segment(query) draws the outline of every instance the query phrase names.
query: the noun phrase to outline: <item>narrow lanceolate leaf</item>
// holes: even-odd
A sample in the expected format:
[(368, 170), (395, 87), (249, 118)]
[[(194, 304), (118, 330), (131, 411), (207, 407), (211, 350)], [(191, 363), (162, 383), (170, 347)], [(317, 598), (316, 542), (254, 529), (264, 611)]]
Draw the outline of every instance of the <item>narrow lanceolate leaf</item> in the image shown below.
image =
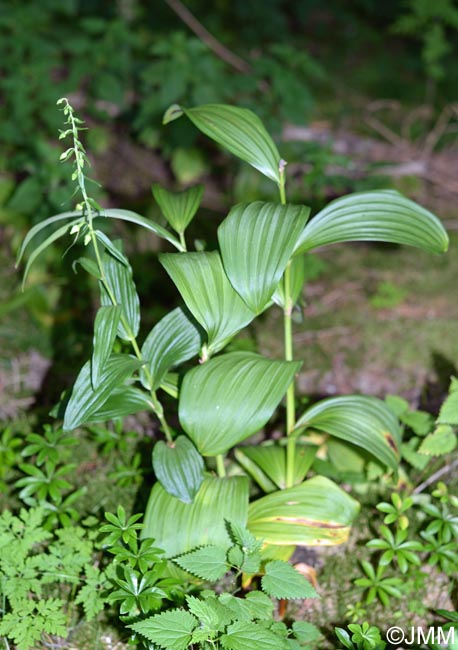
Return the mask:
[(169, 191), (157, 184), (153, 184), (152, 189), (153, 195), (167, 221), (172, 227), (176, 231), (181, 234), (183, 233), (195, 215), (202, 199), (204, 188), (202, 185), (191, 187), (182, 192), (177, 193)]
[(219, 253), (215, 252), (199, 252), (200, 253), (165, 254), (160, 256), (161, 262), (180, 292), (187, 306), (193, 315), (206, 331), (208, 336), (208, 347), (211, 352), (218, 351), (237, 333), (254, 319), (255, 315), (246, 305), (234, 289), (226, 276)]
[(116, 354), (111, 356), (105, 364), (100, 379), (98, 388), (94, 390), (92, 386), (91, 375), (91, 362), (89, 361), (83, 366), (75, 382), (70, 399), (66, 407), (63, 425), (63, 430), (68, 431), (74, 429), (83, 424), (94, 421), (93, 416), (106, 402), (115, 389), (120, 387), (124, 382), (140, 365), (139, 361), (127, 355)]
[(184, 113), (194, 124), (199, 130), (233, 154), (251, 165), (269, 178), (278, 183), (280, 182), (280, 156), (275, 144), (259, 118), (250, 110), (223, 104), (209, 104), (187, 109), (176, 105), (173, 120)]
[(265, 574), (262, 579), (262, 587), (265, 592), (272, 597), (283, 599), (292, 599), (317, 598), (318, 594), (307, 579), (293, 567), (286, 562), (280, 561), (270, 561), (265, 566)]
[(50, 217), (34, 226), (29, 230), (22, 243), (19, 250), (16, 263), (16, 267), (19, 265), (26, 249), (30, 242), (43, 230), (51, 225), (60, 221), (66, 221), (72, 218), (72, 222), (66, 226), (70, 231), (72, 223), (79, 223), (83, 220), (83, 213), (80, 211), (69, 211)]
[(202, 344), (201, 333), (196, 323), (186, 311), (180, 308), (176, 308), (169, 313), (155, 325), (145, 340), (141, 350), (141, 355), (146, 364), (148, 374), (142, 369), (141, 376), (142, 385), (149, 389), (156, 390), (161, 384), (169, 370), (175, 366), (188, 360), (198, 354)]
[[(273, 482), (277, 488), (284, 489), (287, 483), (286, 470), (286, 454), (285, 447), (269, 444), (267, 445), (247, 446), (240, 447), (235, 450), (235, 455), (237, 460), (254, 479), (259, 483), (259, 473), (269, 481)], [(302, 482), (311, 466), (316, 455), (317, 447), (313, 445), (296, 445), (294, 476), (294, 485)], [(272, 489), (267, 489), (266, 492), (274, 491)]]
[(24, 287), (30, 269), (35, 261), (43, 251), (47, 248), (58, 239), (68, 233), (71, 227), (71, 223), (60, 227), (47, 237), (43, 242), (33, 249), (27, 261), (24, 272), (22, 286)]
[(313, 218), (306, 226), (296, 248), (296, 252), (306, 252), (321, 246), (340, 242), (361, 240), (389, 242), (414, 246), (433, 253), (444, 253), (448, 247), (448, 236), (439, 219), (429, 211), (395, 191), (387, 190), (351, 194), (333, 201)]
[(267, 495), (250, 504), (248, 519), (248, 529), (257, 537), (269, 544), (285, 546), (294, 544), (299, 546), (332, 545), (343, 543), (347, 540), (352, 522), (359, 510), (359, 504), (330, 480), (321, 476), (316, 476), (295, 487), (282, 490)]
[(226, 550), (220, 546), (210, 545), (198, 549), (174, 559), (173, 561), (186, 571), (204, 580), (211, 581), (216, 581), (222, 578), (228, 570), (228, 566), (226, 558)]
[(179, 416), (181, 424), (202, 454), (206, 456), (222, 454), (239, 442), (260, 430), (270, 418), (300, 367), (301, 363), (270, 360), (256, 354), (245, 352), (233, 352), (213, 359), (202, 365), (191, 370), (185, 375), (180, 393)]
[(398, 420), (386, 404), (377, 398), (364, 396), (354, 396), (353, 395), (326, 399), (310, 407), (299, 419), (296, 425), (296, 429), (311, 428), (319, 430), (363, 448), (378, 460), (392, 469), (396, 471), (399, 461), (399, 450), (401, 439), (401, 434)]
[(221, 636), (221, 645), (226, 650), (262, 650), (287, 650), (289, 646), (286, 639), (279, 636), (262, 626), (254, 622), (245, 622), (239, 621), (227, 627), (227, 633)]
[[(140, 306), (139, 299), (132, 276), (132, 270), (130, 266), (125, 265), (108, 253), (103, 254), (103, 265), (105, 273), (104, 282), (100, 282), (101, 298), (102, 305), (109, 306), (115, 304), (119, 305), (121, 310), (120, 320), (118, 325), (117, 334), (121, 339), (130, 341), (136, 337), (139, 331), (140, 319)], [(116, 243), (118, 248), (121, 246)]]
[(151, 395), (133, 386), (124, 386), (121, 388), (115, 389), (105, 403), (93, 413), (91, 417), (93, 422), (103, 422), (117, 418), (121, 418), (144, 411), (150, 411), (155, 408), (151, 400)]
[(94, 326), (93, 349), (93, 353), (91, 361), (91, 374), (92, 384), (94, 389), (98, 388), (105, 364), (111, 354), (113, 345), (115, 340), (121, 313), (120, 307), (116, 305), (100, 307), (97, 313)]
[(192, 632), (198, 625), (198, 621), (191, 613), (181, 609), (167, 611), (126, 626), (145, 637), (155, 645), (166, 650), (186, 650), (189, 646)]
[[(290, 291), (291, 301), (294, 306), (298, 302), (301, 295), (306, 276), (306, 255), (297, 255), (291, 260), (290, 273)], [(272, 297), (273, 301), (282, 308), (285, 308), (286, 302), (284, 282), (280, 281)]]
[(186, 436), (180, 435), (171, 444), (159, 440), (154, 447), (152, 459), (153, 467), (156, 477), (168, 493), (186, 503), (192, 503), (204, 478), (204, 464), (203, 459), (190, 440)]
[(141, 216), (134, 212), (128, 210), (118, 209), (105, 209), (96, 215), (96, 217), (105, 217), (122, 220), (139, 225), (175, 246), (180, 251), (184, 251), (184, 248), (176, 237), (171, 233), (156, 223), (151, 220)]
[(282, 205), (258, 201), (250, 204), (240, 204), (234, 207), (218, 229), (218, 238), (225, 271), (232, 285), (252, 311), (259, 313), (267, 306), (282, 276), (308, 218), (310, 209), (304, 206)]
[(206, 477), (203, 482), (192, 504), (185, 503), (167, 493), (158, 482), (154, 485), (146, 509), (142, 537), (153, 537), (157, 546), (164, 549), (167, 558), (175, 557), (204, 545), (215, 545), (229, 548), (232, 544), (227, 531), (226, 520), (245, 526), (247, 518), (249, 483), (247, 477), (232, 477), (228, 478)]

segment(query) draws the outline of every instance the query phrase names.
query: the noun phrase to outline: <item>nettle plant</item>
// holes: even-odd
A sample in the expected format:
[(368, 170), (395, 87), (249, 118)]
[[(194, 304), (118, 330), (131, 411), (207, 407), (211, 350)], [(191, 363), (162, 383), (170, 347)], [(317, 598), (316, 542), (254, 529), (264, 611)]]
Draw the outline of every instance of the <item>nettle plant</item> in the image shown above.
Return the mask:
[[(188, 251), (185, 232), (200, 205), (203, 189), (200, 185), (176, 194), (155, 185), (153, 193), (171, 230), (128, 210), (103, 209), (88, 195), (85, 171), (88, 160), (78, 135), (82, 124), (65, 98), (60, 100), (68, 126), (59, 136), (72, 142), (60, 159), (73, 161), (73, 176), (82, 199), (76, 209), (50, 218), (32, 228), (23, 242), (18, 259), (37, 241), (28, 258), (24, 276), (38, 255), (59, 237), (70, 235), (88, 250), (77, 262), (99, 282), (101, 304), (95, 319), (92, 356), (82, 368), (64, 407), (63, 425), (64, 431), (149, 409), (158, 418), (164, 439), (156, 442), (151, 456), (156, 477), (145, 515), (143, 536), (154, 538), (170, 559), (206, 543), (230, 546), (226, 521), (243, 526), (270, 548), (270, 555), (290, 552), (293, 545), (339, 544), (345, 541), (359, 504), (335, 483), (320, 474), (306, 480), (321, 442), (337, 437), (387, 469), (397, 471), (401, 433), (396, 415), (381, 401), (373, 397), (349, 396), (324, 399), (296, 417), (295, 378), (302, 364), (293, 357), (292, 312), (301, 292), (305, 276), (305, 255), (319, 247), (352, 240), (384, 241), (412, 245), (435, 254), (446, 251), (449, 239), (437, 217), (395, 191), (378, 191), (353, 194), (334, 201), (310, 220), (308, 206), (287, 204), (285, 186), (286, 164), (260, 120), (251, 111), (227, 105), (205, 105), (189, 109), (174, 105), (165, 113), (164, 124), (185, 116), (202, 132), (269, 178), (278, 186), (279, 203), (258, 201), (234, 206), (218, 228), (218, 250)], [(159, 260), (185, 304), (171, 311), (155, 325), (143, 341), (139, 341), (140, 307), (130, 265), (119, 241), (114, 243), (98, 226), (108, 219), (119, 219), (141, 225), (177, 250), (160, 254)], [(241, 330), (269, 308), (280, 308), (284, 315), (284, 359), (272, 359), (247, 351), (225, 351), (226, 346)], [(241, 444), (264, 428), (286, 396), (286, 418), (282, 439), (254, 445)], [(161, 404), (161, 390), (177, 398), (179, 431), (172, 428)], [(250, 503), (250, 477), (265, 494)], [(117, 338), (122, 342), (123, 353), (112, 352)], [(51, 225), (55, 228), (47, 238), (37, 237)], [(189, 361), (198, 360), (189, 370)]]

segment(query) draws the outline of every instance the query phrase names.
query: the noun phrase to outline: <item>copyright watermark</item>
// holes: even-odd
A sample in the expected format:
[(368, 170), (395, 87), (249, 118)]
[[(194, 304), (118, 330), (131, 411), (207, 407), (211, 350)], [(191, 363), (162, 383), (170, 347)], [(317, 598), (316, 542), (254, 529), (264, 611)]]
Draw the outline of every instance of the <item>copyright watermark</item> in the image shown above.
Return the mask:
[(445, 646), (458, 642), (458, 629), (452, 627), (446, 630), (439, 627), (432, 627), (424, 629), (420, 627), (411, 627), (406, 629), (396, 626), (391, 626), (386, 633), (386, 640), (390, 645), (399, 646), (415, 646), (423, 644), (435, 644)]

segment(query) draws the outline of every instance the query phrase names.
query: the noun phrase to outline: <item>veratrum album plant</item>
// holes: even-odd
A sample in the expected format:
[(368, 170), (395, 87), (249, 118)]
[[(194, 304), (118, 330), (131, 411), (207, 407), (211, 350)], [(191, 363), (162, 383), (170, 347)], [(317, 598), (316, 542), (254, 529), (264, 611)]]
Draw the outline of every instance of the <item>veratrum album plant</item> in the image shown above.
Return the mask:
[[(73, 160), (73, 176), (82, 200), (75, 210), (53, 216), (31, 229), (20, 248), (19, 261), (29, 249), (25, 277), (37, 256), (60, 237), (69, 236), (86, 249), (78, 264), (96, 279), (100, 290), (100, 305), (95, 319), (92, 354), (79, 373), (65, 407), (63, 427), (66, 432), (87, 424), (125, 416), (147, 409), (156, 415), (163, 435), (151, 452), (156, 481), (150, 496), (144, 523), (144, 537), (152, 537), (171, 559), (207, 543), (230, 547), (225, 520), (246, 527), (256, 538), (264, 540), (273, 558), (276, 546), (285, 547), (285, 556), (293, 545), (338, 544), (346, 540), (359, 504), (335, 483), (319, 474), (307, 479), (319, 446), (310, 440), (310, 431), (353, 446), (393, 473), (397, 470), (401, 437), (398, 419), (383, 402), (373, 397), (347, 396), (326, 399), (296, 414), (295, 378), (303, 363), (293, 355), (292, 312), (305, 280), (305, 254), (325, 245), (354, 240), (384, 241), (415, 246), (431, 253), (443, 253), (448, 247), (448, 236), (436, 216), (393, 190), (354, 193), (334, 201), (309, 220), (309, 207), (286, 202), (286, 164), (260, 120), (250, 110), (216, 104), (187, 108), (174, 105), (164, 115), (164, 123), (187, 117), (203, 133), (266, 176), (278, 186), (278, 202), (258, 201), (234, 205), (218, 228), (218, 249), (210, 251), (189, 251), (185, 231), (198, 209), (204, 191), (200, 185), (176, 194), (156, 185), (152, 192), (170, 228), (166, 228), (131, 211), (101, 208), (88, 194), (85, 171), (88, 162), (79, 135), (82, 124), (65, 98), (60, 100), (67, 126), (60, 137), (71, 141), (61, 160)], [(143, 341), (139, 340), (140, 306), (131, 267), (119, 241), (111, 241), (101, 228), (108, 218), (136, 223), (164, 240), (172, 251), (159, 255), (171, 291), (180, 293), (183, 304), (158, 321)], [(284, 359), (273, 359), (246, 351), (224, 351), (229, 342), (258, 316), (268, 309), (281, 309), (284, 317)], [(264, 428), (284, 399), (287, 406), (282, 440), (250, 445), (246, 441)], [(161, 404), (163, 390), (176, 398), (179, 426), (175, 431)], [(265, 494), (249, 503), (250, 480), (254, 480)], [(131, 352), (113, 353), (116, 338)], [(231, 453), (231, 475), (226, 474)], [(240, 469), (233, 471), (234, 456)], [(43, 239), (43, 229), (52, 231)]]

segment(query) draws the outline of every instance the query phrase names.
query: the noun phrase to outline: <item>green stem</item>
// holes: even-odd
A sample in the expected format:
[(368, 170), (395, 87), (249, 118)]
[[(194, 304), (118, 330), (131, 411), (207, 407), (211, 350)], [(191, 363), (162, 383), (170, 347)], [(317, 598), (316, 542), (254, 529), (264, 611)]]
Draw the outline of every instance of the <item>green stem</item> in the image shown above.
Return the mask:
[(216, 463), (217, 473), (220, 478), (222, 478), (226, 477), (226, 472), (224, 462), (224, 458), (222, 454), (218, 454), (217, 456), (216, 454)]
[(187, 251), (187, 247), (185, 238), (184, 233), (180, 232), (179, 234), (179, 238), (181, 246), (183, 247), (183, 251), (181, 252), (185, 252)]
[[(286, 487), (292, 487), (294, 483), (295, 453), (296, 451), (296, 439), (292, 435), (295, 425), (295, 382), (293, 380), (288, 388), (286, 395), (286, 429), (287, 439), (286, 462)], [(293, 361), (292, 311), (293, 309), (293, 303), (291, 291), (291, 262), (289, 262), (285, 270), (284, 277), (284, 345), (285, 361)], [(283, 160), (280, 163), (280, 181), (279, 186), (280, 200), (282, 205), (286, 205), (285, 178), (285, 164)]]

